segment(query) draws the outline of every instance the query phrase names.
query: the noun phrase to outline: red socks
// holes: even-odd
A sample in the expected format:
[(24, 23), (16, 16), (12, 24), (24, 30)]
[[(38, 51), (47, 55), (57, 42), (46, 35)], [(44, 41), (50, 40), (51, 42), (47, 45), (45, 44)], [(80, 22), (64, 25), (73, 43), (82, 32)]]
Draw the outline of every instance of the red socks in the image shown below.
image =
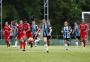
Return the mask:
[(23, 45), (21, 40), (20, 43), (20, 49), (22, 49), (22, 45)]
[(26, 45), (25, 41), (24, 43), (23, 41), (23, 49), (25, 49)]
[(21, 41), (20, 44), (20, 49), (23, 49), (21, 48), (25, 49), (26, 45), (26, 43)]
[(86, 41), (84, 39), (83, 41), (83, 47), (87, 46), (86, 45)]

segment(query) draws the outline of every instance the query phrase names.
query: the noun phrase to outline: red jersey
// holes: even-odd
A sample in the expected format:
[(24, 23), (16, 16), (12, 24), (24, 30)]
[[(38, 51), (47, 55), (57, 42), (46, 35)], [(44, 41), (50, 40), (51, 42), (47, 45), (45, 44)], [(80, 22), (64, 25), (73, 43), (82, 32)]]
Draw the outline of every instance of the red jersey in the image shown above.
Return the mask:
[(4, 35), (5, 36), (9, 36), (10, 34), (10, 30), (12, 29), (8, 26), (4, 26), (3, 32), (5, 33), (3, 33)]
[(17, 29), (18, 27), (18, 38), (17, 36), (18, 40), (26, 38), (25, 37), (24, 28), (24, 24), (18, 24)]
[(24, 30), (24, 24), (18, 24), (17, 29), (18, 27), (18, 33), (25, 31)]
[(27, 38), (32, 37), (32, 34), (30, 30), (30, 24), (29, 23), (25, 23), (24, 25), (24, 29), (26, 32), (26, 34)]

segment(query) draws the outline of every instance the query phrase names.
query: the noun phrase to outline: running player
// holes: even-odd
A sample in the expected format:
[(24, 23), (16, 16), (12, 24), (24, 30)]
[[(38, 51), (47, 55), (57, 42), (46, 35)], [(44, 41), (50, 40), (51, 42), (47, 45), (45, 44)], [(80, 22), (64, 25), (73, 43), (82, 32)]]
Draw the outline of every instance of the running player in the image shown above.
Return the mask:
[(70, 35), (72, 31), (72, 30), (67, 21), (65, 21), (64, 24), (64, 26), (62, 30), (64, 41), (64, 45), (66, 50), (68, 50), (68, 47), (70, 43), (69, 41), (71, 37)]
[(37, 37), (35, 41), (35, 47), (37, 47), (38, 42), (39, 44), (40, 38), (40, 36), (41, 32), (40, 34), (41, 30), (39, 25), (38, 24), (37, 33)]
[(5, 25), (3, 29), (3, 34), (5, 42), (6, 42), (7, 48), (10, 47), (10, 33), (11, 29), (8, 23), (9, 22), (5, 22)]
[(18, 34), (18, 30), (17, 26), (18, 28), (18, 23), (16, 22), (14, 22), (14, 31), (15, 39), (15, 43), (13, 47), (17, 47), (18, 43), (17, 39), (18, 40), (17, 38)]
[(87, 46), (86, 45), (87, 40), (88, 36), (88, 25), (83, 21), (80, 25), (80, 37), (82, 44), (83, 47)]
[(23, 49), (24, 52), (25, 50), (26, 45), (25, 40), (25, 36), (24, 25), (22, 20), (20, 20), (17, 28), (18, 28), (18, 37), (17, 37), (20, 42), (20, 49), (24, 48)]
[(35, 21), (32, 21), (32, 29), (33, 39), (35, 40), (33, 40), (36, 45), (36, 41), (38, 33), (38, 26), (37, 26)]
[(47, 53), (49, 52), (48, 49), (47, 38), (49, 34), (49, 26), (46, 20), (44, 18), (43, 20), (43, 33), (44, 43), (45, 49)]
[(75, 22), (74, 25), (74, 30), (76, 42), (76, 46), (79, 46), (78, 42), (80, 41), (80, 24), (79, 26), (77, 22)]
[(24, 28), (26, 35), (26, 41), (28, 38), (28, 43), (31, 44), (31, 49), (33, 46), (33, 39), (32, 34), (30, 30), (30, 25), (26, 20), (24, 24)]

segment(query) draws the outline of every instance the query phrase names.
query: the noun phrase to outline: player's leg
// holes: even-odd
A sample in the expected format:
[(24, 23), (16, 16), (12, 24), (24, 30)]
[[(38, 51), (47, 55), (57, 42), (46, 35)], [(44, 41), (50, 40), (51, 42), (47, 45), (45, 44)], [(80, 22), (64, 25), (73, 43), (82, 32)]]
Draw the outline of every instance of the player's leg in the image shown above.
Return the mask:
[(86, 39), (83, 39), (82, 42), (82, 46), (85, 47), (86, 47)]
[(21, 40), (20, 42), (20, 49), (22, 49), (22, 44), (23, 44)]
[(31, 37), (28, 38), (28, 44), (29, 42), (31, 49), (33, 46), (33, 38)]
[(68, 43), (66, 39), (64, 41), (65, 50), (68, 50)]
[(50, 46), (50, 40), (51, 36), (48, 36), (47, 41), (48, 46)]
[(87, 40), (87, 36), (85, 35), (83, 35), (81, 39), (82, 42), (82, 46), (85, 47), (86, 45)]
[(18, 34), (17, 38), (19, 42), (20, 49), (22, 49), (22, 43), (21, 36), (22, 35)]
[(23, 50), (24, 52), (25, 50), (26, 44), (23, 37), (22, 39), (21, 37), (21, 47)]
[(36, 48), (38, 44), (40, 40), (40, 39), (37, 35), (37, 39), (35, 41), (35, 46)]
[(47, 41), (47, 37), (44, 37), (44, 43), (45, 49), (47, 53), (49, 52), (48, 49)]
[(79, 41), (80, 37), (76, 37), (76, 42), (75, 42), (77, 47), (78, 45), (79, 47), (79, 43), (80, 39)]
[(23, 41), (23, 51), (25, 51), (26, 45), (25, 41)]
[(16, 37), (15, 42), (15, 43), (13, 47), (17, 47), (18, 43), (18, 39)]
[(5, 39), (5, 41), (8, 49), (9, 46), (10, 48), (10, 40), (9, 39)]

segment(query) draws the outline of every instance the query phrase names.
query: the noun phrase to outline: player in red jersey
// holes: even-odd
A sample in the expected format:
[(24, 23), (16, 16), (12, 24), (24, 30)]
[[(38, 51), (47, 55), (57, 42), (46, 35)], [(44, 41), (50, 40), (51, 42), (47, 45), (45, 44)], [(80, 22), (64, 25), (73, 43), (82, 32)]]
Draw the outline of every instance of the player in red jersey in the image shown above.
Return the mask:
[(27, 38), (29, 44), (31, 44), (31, 49), (33, 46), (33, 39), (32, 34), (30, 30), (30, 25), (26, 20), (24, 24), (24, 29), (26, 34), (26, 38)]
[(17, 25), (18, 30), (18, 34), (17, 38), (20, 42), (20, 49), (24, 48), (23, 49), (23, 51), (25, 51), (25, 47), (26, 45), (25, 40), (25, 36), (24, 25), (22, 20), (20, 20), (18, 26)]
[(88, 36), (88, 25), (83, 21), (80, 25), (80, 36), (83, 47), (87, 46), (86, 45), (87, 40)]
[(10, 47), (10, 33), (11, 29), (9, 25), (8, 26), (8, 22), (5, 22), (5, 25), (3, 29), (3, 33), (4, 39), (7, 45), (7, 48)]

